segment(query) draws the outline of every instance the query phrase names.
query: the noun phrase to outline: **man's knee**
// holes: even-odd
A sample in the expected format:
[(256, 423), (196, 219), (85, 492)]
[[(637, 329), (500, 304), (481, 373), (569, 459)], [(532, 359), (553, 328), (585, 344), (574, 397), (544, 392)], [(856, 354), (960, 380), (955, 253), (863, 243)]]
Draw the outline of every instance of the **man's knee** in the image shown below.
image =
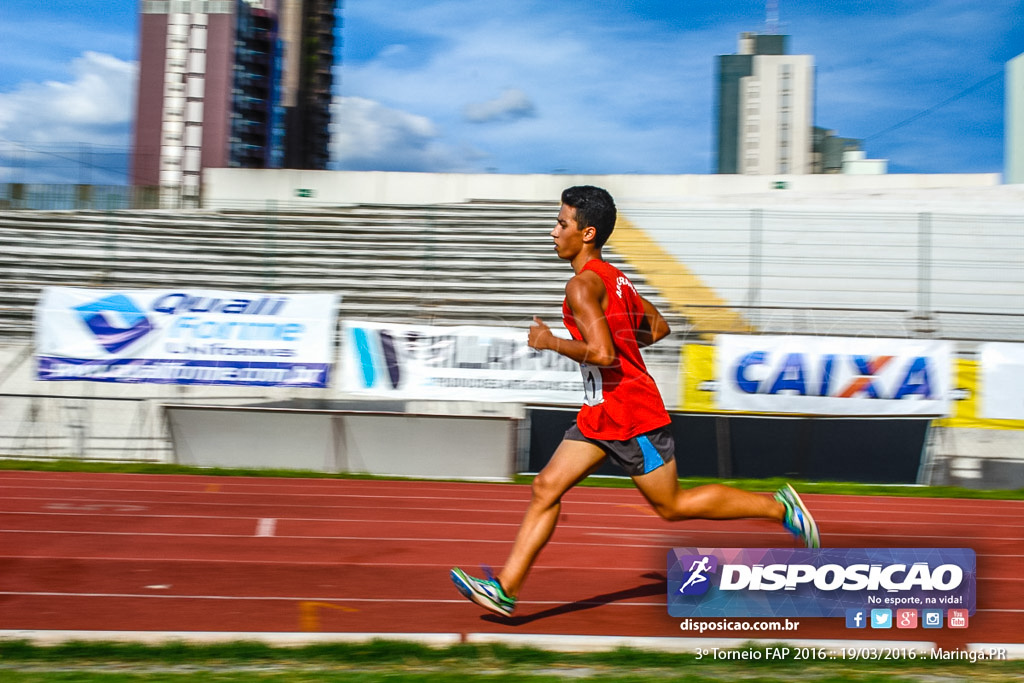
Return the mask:
[(532, 497), (536, 502), (548, 505), (553, 505), (559, 501), (563, 492), (558, 484), (552, 477), (548, 476), (542, 471), (534, 479), (531, 486)]
[(690, 515), (681, 507), (677, 501), (673, 501), (669, 503), (656, 503), (652, 505), (654, 510), (663, 520), (674, 522), (689, 519)]
[(652, 500), (651, 503), (654, 510), (659, 516), (668, 521), (682, 521), (692, 519), (707, 518), (711, 501), (706, 494), (710, 489), (706, 487), (702, 490), (679, 490), (674, 495), (663, 500)]

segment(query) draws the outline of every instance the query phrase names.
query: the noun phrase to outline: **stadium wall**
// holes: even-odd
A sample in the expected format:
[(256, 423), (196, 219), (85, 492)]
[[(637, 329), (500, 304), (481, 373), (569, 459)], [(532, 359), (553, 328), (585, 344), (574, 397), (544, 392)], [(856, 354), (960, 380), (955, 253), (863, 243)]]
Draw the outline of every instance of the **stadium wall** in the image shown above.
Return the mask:
[[(837, 193), (847, 192), (845, 208), (855, 212), (872, 195), (890, 196), (902, 212), (934, 210), (937, 195), (948, 205), (957, 205), (957, 198), (976, 189), (979, 196), (997, 188), (995, 175), (850, 177), (830, 176), (793, 178), (686, 176), (524, 176), (273, 171), (250, 176), (247, 171), (219, 169), (209, 172), (211, 180), (224, 170), (224, 199), (218, 200), (214, 182), (206, 199), (250, 208), (274, 205), (360, 203), (432, 204), (494, 197), (506, 201), (524, 200), (554, 202), (564, 186), (576, 183), (603, 184), (617, 196), (644, 202), (663, 202), (670, 212), (699, 200), (719, 201), (722, 206), (737, 201), (837, 204)], [(217, 408), (268, 402), (340, 400), (347, 398), (334, 390), (195, 388), (186, 386), (118, 385), (84, 382), (35, 382), (29, 345), (0, 345), (0, 454), (26, 457), (137, 460), (160, 462), (186, 461), (178, 455), (164, 405), (186, 403), (215, 404)], [(954, 419), (938, 422), (927, 435), (920, 479), (925, 483), (947, 483), (981, 487), (1023, 487), (1024, 430), (1014, 425), (979, 425)], [(667, 398), (677, 395), (679, 365), (669, 364), (654, 369)], [(723, 437), (721, 419), (690, 420), (690, 432)], [(650, 234), (681, 235), (676, 215), (674, 227), (661, 229), (641, 214), (639, 220)], [(692, 235), (708, 228), (708, 215), (696, 215)], [(741, 245), (736, 263), (746, 263), (753, 249)], [(931, 281), (918, 268), (909, 280)], [(970, 239), (956, 224), (948, 232)], [(930, 198), (921, 201), (916, 193), (930, 189)], [(714, 242), (731, 241), (717, 230)], [(920, 252), (920, 242), (911, 242), (908, 250)], [(1019, 203), (1006, 212), (1020, 217)], [(240, 200), (239, 188), (251, 194)], [(793, 224), (793, 215), (780, 218)], [(770, 273), (758, 270), (762, 280)], [(718, 282), (715, 291), (727, 290)], [(736, 419), (735, 426), (750, 424)], [(750, 279), (745, 271), (738, 278)]]
[[(508, 479), (530, 460), (523, 404), (465, 401), (375, 399), (342, 391), (337, 380), (329, 388), (245, 387), (37, 380), (32, 343), (0, 344), (0, 457), (40, 460), (68, 459), (73, 460), (169, 463), (209, 467), (276, 468), (365, 474), (447, 478)], [(665, 397), (674, 397), (679, 372), (677, 363), (658, 358), (651, 364), (651, 372), (670, 389)]]
[[(35, 380), (31, 344), (0, 345), (0, 454), (6, 458), (172, 463), (209, 467), (276, 468), (407, 476), (507, 479), (516, 472), (537, 472), (552, 454), (576, 407), (436, 401), (371, 401), (330, 389), (247, 388), (81, 382), (42, 382)], [(667, 390), (681, 476), (754, 477), (786, 476), (806, 479), (966, 486), (970, 488), (1024, 488), (1024, 425), (1006, 421), (978, 420), (972, 400), (958, 402), (955, 414), (943, 420), (909, 418), (881, 419), (787, 418), (700, 411)], [(668, 386), (682, 385), (686, 368), (661, 361), (651, 369), (660, 377), (677, 376)], [(619, 474), (607, 467), (600, 474)]]
[(564, 187), (581, 184), (595, 184), (606, 188), (619, 200), (701, 197), (719, 197), (757, 194), (782, 190), (794, 193), (831, 193), (870, 190), (926, 190), (940, 188), (976, 188), (997, 186), (1000, 182), (1000, 174), (922, 174), (854, 175), (829, 174), (764, 176), (726, 175), (614, 175), (484, 174), (322, 171), (214, 168), (204, 170), (202, 203), (205, 208), (221, 208), (244, 204), (250, 207), (257, 203), (314, 206), (346, 204), (437, 204), (489, 199), (521, 201), (556, 201)]

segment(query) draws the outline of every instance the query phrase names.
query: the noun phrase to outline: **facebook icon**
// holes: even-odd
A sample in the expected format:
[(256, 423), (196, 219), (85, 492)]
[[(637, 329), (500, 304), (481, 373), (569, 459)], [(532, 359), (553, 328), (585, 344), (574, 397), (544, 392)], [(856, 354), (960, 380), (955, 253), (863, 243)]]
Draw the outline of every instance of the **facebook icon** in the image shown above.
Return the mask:
[(847, 609), (846, 614), (846, 628), (866, 628), (867, 625), (866, 610), (862, 609)]

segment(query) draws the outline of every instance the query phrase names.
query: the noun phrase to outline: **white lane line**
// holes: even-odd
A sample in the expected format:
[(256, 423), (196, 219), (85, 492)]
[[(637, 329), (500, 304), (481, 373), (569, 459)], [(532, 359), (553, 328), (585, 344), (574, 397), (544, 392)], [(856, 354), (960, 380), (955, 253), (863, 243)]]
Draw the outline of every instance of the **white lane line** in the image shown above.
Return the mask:
[[(181, 494), (200, 497), (206, 495), (203, 491), (192, 489), (185, 490), (169, 489), (158, 489), (141, 491), (137, 489), (107, 488), (93, 488), (75, 487), (60, 489), (60, 495), (66, 500), (68, 492), (84, 492), (95, 495), (99, 493), (123, 493), (137, 495), (154, 494), (157, 498), (167, 495), (177, 495)], [(452, 495), (448, 496), (426, 495), (403, 495), (402, 500), (446, 501), (476, 501), (490, 503), (503, 502), (524, 504), (529, 502), (529, 495), (512, 498), (502, 498), (491, 496)], [(382, 500), (392, 501), (397, 497), (393, 494), (336, 493), (274, 493), (274, 499), (295, 498), (332, 498)], [(218, 497), (236, 496), (241, 497), (261, 497), (266, 495), (258, 492), (223, 491), (218, 493)], [(40, 490), (50, 494), (47, 498), (52, 499), (55, 493), (53, 487), (33, 486), (6, 487), (7, 489)], [(606, 505), (617, 504), (617, 501), (592, 501), (575, 499), (575, 503)], [(219, 501), (212, 501), (208, 499), (193, 502), (205, 504), (223, 504)], [(162, 503), (177, 504), (185, 501), (167, 500), (157, 500)], [(148, 502), (154, 502), (151, 498)]]
[[(662, 538), (670, 539), (683, 534), (689, 536), (700, 534), (711, 534), (718, 535), (741, 534), (746, 535), (764, 533), (760, 530), (702, 529), (686, 528), (674, 533), (670, 529), (664, 532), (634, 533), (625, 534), (606, 532), (589, 532), (584, 535), (630, 538), (628, 539), (645, 538), (653, 539)], [(939, 539), (944, 541), (961, 540), (966, 542), (989, 541), (1019, 541), (1020, 537), (979, 537), (975, 535), (966, 536), (962, 535), (934, 535), (914, 534), (913, 539)], [(878, 539), (887, 538), (907, 538), (907, 533), (882, 534), (868, 530), (863, 531), (852, 531), (836, 532), (830, 531), (822, 536), (831, 539), (838, 537), (862, 538), (868, 536)], [(716, 547), (726, 547), (720, 544)]]
[[(288, 507), (321, 506), (313, 503), (285, 503), (278, 500), (311, 498), (393, 500), (393, 496), (357, 494), (275, 494), (273, 502), (257, 504), (245, 502), (233, 503), (221, 499), (233, 496), (256, 497), (260, 495), (235, 492), (220, 492), (216, 501), (206, 498), (202, 500), (156, 500), (150, 497), (139, 500), (112, 500), (109, 496), (94, 498), (87, 496), (68, 498), (69, 490), (97, 496), (99, 490), (143, 496), (150, 494), (160, 498), (169, 494), (203, 494), (203, 492), (178, 492), (174, 490), (141, 490), (118, 488), (110, 489), (80, 488), (56, 490), (40, 486), (18, 486), (19, 489), (37, 489), (49, 496), (13, 495), (4, 496), (6, 500), (51, 501), (55, 498), (75, 504), (94, 501), (99, 504), (132, 503), (171, 505), (267, 505)], [(971, 499), (953, 499), (917, 498), (884, 499), (865, 497), (851, 497), (838, 505), (815, 500), (812, 507), (817, 511), (848, 515), (851, 511), (872, 513), (917, 512), (923, 507), (939, 507), (936, 503), (956, 503), (952, 510), (946, 506), (929, 514), (951, 516), (998, 516), (1007, 513), (1006, 508), (1019, 507), (1024, 501), (991, 500), (992, 505), (970, 506)], [(563, 503), (578, 506), (621, 507), (627, 505), (646, 505), (635, 490), (625, 489), (629, 496), (610, 496), (600, 501), (573, 495)], [(485, 502), (490, 509), (497, 503), (523, 504), (529, 502), (529, 497), (503, 498), (480, 498), (464, 496), (402, 496), (403, 501)], [(324, 507), (366, 507), (341, 505)], [(418, 508), (402, 507), (397, 509), (406, 510)]]
[[(301, 523), (376, 524), (412, 525), (423, 524), (434, 526), (445, 526), (518, 527), (520, 523), (518, 517), (510, 522), (436, 519), (392, 519), (365, 517), (286, 517), (287, 520)], [(53, 512), (21, 511), (9, 512), (0, 510), (0, 521), (4, 515), (34, 517), (74, 517), (111, 518), (130, 517), (134, 519), (179, 519), (224, 521), (247, 520), (252, 516), (237, 515), (165, 514), (126, 514), (111, 512)], [(632, 523), (638, 519), (634, 516), (575, 513), (572, 517), (614, 517), (622, 519), (625, 523), (621, 525), (581, 524), (562, 522), (558, 528), (565, 530), (592, 530), (597, 533), (609, 531), (621, 531), (629, 537), (666, 533), (675, 533), (683, 527), (666, 522), (642, 527)], [(922, 526), (935, 527), (935, 521), (926, 522), (900, 521), (900, 527)], [(987, 524), (985, 528), (1011, 529), (1022, 528), (1024, 524)], [(976, 536), (928, 536), (913, 534), (914, 538), (965, 538), (976, 539)], [(857, 535), (848, 528), (858, 522), (843, 522), (848, 531), (831, 533), (827, 535)], [(686, 532), (704, 533), (710, 530), (686, 526)], [(991, 540), (1020, 540), (1016, 538), (993, 537)], [(722, 529), (714, 533), (738, 533), (738, 531)], [(955, 526), (977, 526), (967, 522)], [(904, 537), (908, 534), (902, 531), (898, 536)], [(444, 512), (440, 510), (424, 509), (434, 512)], [(953, 525), (947, 524), (945, 529)]]
[[(393, 519), (357, 516), (331, 517), (290, 516), (287, 510), (295, 508), (305, 510), (313, 506), (303, 505), (273, 505), (270, 510), (280, 513), (275, 517), (305, 522), (335, 522), (409, 524), (438, 524), (494, 526), (519, 526), (522, 508), (504, 510), (436, 507), (401, 508), (401, 511), (420, 519)], [(4, 510), (0, 502), (0, 520), (4, 515), (21, 516), (67, 516), (88, 517), (179, 518), (219, 520), (251, 519), (253, 508), (260, 505), (228, 504), (220, 507), (237, 509), (240, 514), (203, 514), (198, 510), (188, 512), (184, 509), (205, 505), (200, 503), (175, 503), (171, 506), (182, 511), (171, 514), (135, 512), (130, 514), (112, 511), (80, 511), (76, 512), (45, 510)], [(679, 526), (640, 512), (589, 512), (567, 505), (563, 510), (563, 515), (574, 520), (591, 520), (591, 524), (575, 524), (564, 520), (558, 528), (637, 529), (653, 531)], [(473, 513), (492, 515), (510, 520), (488, 522), (438, 519), (449, 512), (471, 517)], [(865, 520), (851, 522), (846, 518), (832, 518), (815, 511), (815, 516), (820, 525), (865, 525), (878, 523)], [(1024, 523), (1014, 523), (1004, 517), (994, 523), (985, 523), (983, 526), (1007, 530), (1024, 529)], [(957, 514), (958, 521), (944, 523), (948, 527), (979, 526), (970, 520), (971, 515)], [(368, 509), (365, 505), (318, 507), (318, 512)], [(935, 527), (935, 521), (918, 521), (898, 520), (901, 527)], [(610, 521), (619, 521), (621, 525), (601, 524)], [(152, 507), (168, 507), (161, 504)]]
[[(374, 568), (395, 569), (395, 563), (379, 562), (355, 562), (343, 560), (320, 561), (300, 560), (200, 559), (164, 557), (158, 558), (135, 557), (85, 556), (24, 556), (20, 555), (10, 556), (0, 555), (0, 561), (5, 559), (89, 562), (129, 562), (226, 565), (301, 567), (330, 567), (342, 572), (347, 568)], [(581, 566), (559, 564), (535, 565), (533, 572), (565, 571), (597, 573), (602, 572), (623, 572), (631, 574), (646, 572), (659, 572), (661, 568), (620, 566), (616, 567), (587, 565)], [(414, 563), (402, 562), (401, 569), (446, 570), (459, 562), (427, 563)], [(988, 583), (1015, 582), (1024, 582), (1024, 577), (979, 577), (977, 581)], [(147, 586), (147, 588), (159, 588), (162, 586)]]
[(210, 632), (192, 631), (131, 631), (37, 630), (18, 629), (14, 630), (0, 630), (0, 640), (28, 640), (38, 645), (55, 645), (71, 641), (110, 642), (126, 642), (156, 644), (167, 643), (218, 643), (240, 641), (265, 643), (280, 646), (293, 646), (326, 643), (362, 643), (382, 640), (410, 642), (439, 647), (452, 646), (466, 641), (466, 634), (454, 633), (353, 632), (259, 632), (217, 631)]
[[(937, 502), (949, 503), (950, 511), (937, 510), (928, 514), (943, 516), (999, 515), (1009, 508), (1022, 508), (1024, 501), (870, 496), (831, 496), (839, 500), (814, 499), (815, 494), (805, 494), (816, 511), (848, 514), (852, 511), (890, 513), (915, 512), (924, 507), (935, 507)], [(581, 490), (581, 494), (568, 498), (565, 502), (577, 505), (614, 506), (642, 501), (635, 490), (627, 489)], [(452, 495), (402, 495), (402, 500), (484, 502), (491, 506), (497, 503), (528, 503), (528, 496), (502, 497), (474, 492), (468, 495), (465, 490), (451, 489)], [(395, 494), (341, 491), (307, 492), (277, 492), (275, 499), (330, 498), (341, 499), (394, 500)], [(63, 495), (69, 492), (106, 493), (128, 493), (136, 495), (154, 494), (158, 497), (171, 494), (203, 495), (202, 491), (191, 489), (161, 489), (89, 488), (77, 486), (60, 488)], [(20, 485), (6, 487), (12, 489), (46, 491), (52, 500), (53, 487)], [(219, 497), (239, 496), (243, 497), (261, 496), (260, 492), (231, 491), (218, 493)], [(189, 504), (189, 501), (125, 501), (130, 502)], [(195, 504), (215, 504), (209, 500), (191, 502)], [(225, 504), (218, 500), (216, 504)]]
[[(398, 524), (403, 526), (412, 524), (447, 525), (502, 526), (519, 528), (518, 518), (515, 522), (488, 522), (435, 519), (392, 519), (361, 517), (338, 518), (324, 517), (279, 517), (263, 519), (284, 519), (295, 522), (357, 524)], [(7, 512), (0, 510), (0, 521), (4, 515), (17, 516), (95, 518), (119, 518), (128, 517), (134, 520), (141, 519), (176, 519), (230, 521), (253, 519), (251, 515), (209, 515), (187, 514), (149, 514), (93, 513), (44, 512), (27, 511)], [(575, 526), (563, 524), (559, 528), (602, 529), (617, 529), (625, 531), (636, 527), (627, 524), (613, 527), (597, 526)]]
[(271, 537), (275, 536), (276, 526), (277, 520), (274, 518), (262, 518), (258, 520), (255, 536), (260, 537)]
[[(403, 569), (428, 569), (437, 568), (447, 570), (460, 563), (453, 561), (430, 563), (421, 563), (402, 562), (398, 566), (393, 562), (378, 562), (352, 561), (341, 559), (319, 561), (315, 560), (286, 560), (172, 557), (97, 556), (67, 555), (0, 555), (0, 560), (29, 560), (94, 562), (121, 562), (201, 564), (250, 565), (270, 565), (288, 567), (333, 567), (340, 571), (350, 567), (384, 568), (393, 569), (397, 566)], [(546, 564), (535, 564), (532, 571), (551, 570), (584, 571), (591, 573), (604, 572), (621, 572), (634, 573), (660, 571), (650, 566), (613, 566)]]
[[(382, 604), (406, 603), (421, 604), (465, 604), (465, 598), (446, 599), (442, 598), (397, 598), (385, 597), (379, 598), (330, 596), (322, 597), (284, 596), (250, 596), (171, 594), (145, 594), (92, 592), (86, 593), (39, 591), (0, 591), (0, 596), (82, 598), (159, 599), (227, 601), (314, 602), (324, 602)], [(577, 605), (612, 607), (665, 607), (664, 601), (626, 600), (613, 601), (597, 600), (581, 600), (568, 603), (564, 600), (520, 600), (516, 605), (545, 606), (564, 606), (568, 604)], [(997, 613), (1024, 613), (1024, 609), (978, 608), (976, 612)]]
[[(763, 534), (760, 530), (735, 530), (715, 529), (699, 530), (690, 528), (674, 533), (670, 531), (662, 533), (637, 533), (589, 532), (583, 535), (600, 537), (650, 540), (650, 543), (615, 543), (616, 547), (647, 548), (663, 549), (667, 544), (676, 547), (689, 547), (697, 544), (693, 541), (684, 546), (676, 536), (684, 533), (689, 538), (709, 535), (721, 538), (721, 536)], [(36, 530), (0, 529), (1, 534), (144, 537), (167, 538), (252, 538), (245, 534), (145, 532)], [(327, 535), (290, 535), (277, 538), (301, 541), (309, 540), (326, 541), (376, 541), (409, 543), (420, 542), (491, 543), (509, 544), (509, 539), (450, 537), (445, 538), (421, 536), (414, 537)], [(974, 543), (980, 539), (976, 536), (934, 535), (917, 535), (914, 539), (937, 539), (947, 542), (955, 540)], [(566, 539), (552, 541), (553, 544), (571, 546), (593, 546), (608, 547), (608, 543), (589, 542)], [(863, 538), (865, 533), (829, 532), (828, 538), (846, 537)], [(890, 538), (906, 539), (906, 534), (875, 534), (870, 535), (875, 539)], [(1019, 537), (984, 537), (984, 541), (1018, 541)], [(719, 544), (714, 547), (727, 547)]]
[[(394, 603), (433, 604), (465, 604), (466, 598), (438, 598), (432, 599), (420, 597), (406, 598), (383, 597), (379, 598), (330, 596), (326, 597), (221, 595), (167, 594), (144, 594), (89, 592), (17, 591), (0, 591), (1, 596), (80, 598), (157, 599), (229, 601), (316, 602), (382, 604)], [(575, 605), (633, 607), (665, 607), (665, 601), (644, 601), (627, 599), (614, 601), (594, 600), (581, 600), (568, 603), (564, 600), (519, 600), (516, 605), (550, 606)]]
[[(89, 562), (133, 562), (189, 564), (254, 565), (264, 566), (268, 565), (290, 567), (332, 567), (342, 571), (347, 567), (384, 568), (391, 569), (396, 567), (394, 562), (349, 561), (344, 559), (320, 561), (312, 560), (275, 560), (253, 559), (166, 557), (154, 558), (150, 557), (61, 555), (0, 555), (0, 559)], [(650, 566), (607, 566), (555, 564), (537, 564), (533, 571), (573, 571), (641, 573), (661, 570)], [(404, 569), (446, 569), (459, 562), (451, 561), (435, 563), (423, 562), (418, 563), (402, 562), (400, 566)], [(1024, 577), (979, 577), (978, 581), (992, 582), (1013, 581), (1024, 581)], [(1018, 555), (979, 555), (979, 557), (1023, 557)]]

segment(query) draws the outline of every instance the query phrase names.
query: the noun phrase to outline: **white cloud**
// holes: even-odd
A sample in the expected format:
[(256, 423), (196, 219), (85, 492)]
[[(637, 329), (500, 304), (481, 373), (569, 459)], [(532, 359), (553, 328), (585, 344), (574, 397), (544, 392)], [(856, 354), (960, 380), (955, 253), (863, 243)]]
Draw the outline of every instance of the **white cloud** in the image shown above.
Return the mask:
[(536, 116), (536, 107), (524, 91), (517, 89), (507, 89), (496, 98), (486, 101), (467, 104), (463, 111), (465, 119), (473, 123), (486, 123), (498, 121), (511, 121), (523, 118), (530, 118)]
[[(652, 31), (642, 21), (628, 25), (605, 23), (585, 13), (567, 24), (554, 4), (503, 4), (483, 13), (467, 1), (407, 5), (394, 14), (376, 4), (363, 6), (395, 20), (387, 25), (425, 38), (405, 43), (420, 48), (420, 58), (398, 62), (381, 57), (342, 64), (342, 89), (349, 95), (357, 95), (430, 118), (438, 127), (438, 141), (453, 149), (468, 148), (487, 151), (475, 169), (514, 173), (560, 171), (579, 173), (642, 172), (707, 172), (711, 133), (713, 65), (704, 41), (693, 30)], [(511, 84), (495, 98), (495, 84)]]
[(332, 106), (333, 131), (330, 146), (332, 168), (348, 170), (423, 171), (446, 171), (465, 170), (460, 155), (440, 143), (438, 129), (431, 120), (423, 116), (387, 107), (378, 102), (363, 97), (336, 97)]
[[(582, 172), (706, 173), (713, 169), (715, 56), (734, 52), (739, 32), (759, 29), (764, 12), (748, 5), (727, 10), (688, 3), (602, 3), (530, 1), (484, 5), (466, 0), (356, 0), (346, 3), (346, 12), (367, 33), (347, 33), (347, 44), (366, 41), (359, 58), (342, 64), (344, 91), (429, 117), (439, 128), (437, 143), (486, 150), (487, 166), (505, 172), (541, 172), (553, 169)], [(817, 68), (816, 101), (818, 122), (848, 137), (866, 137), (931, 106), (999, 68), (1013, 21), (1011, 8), (1020, 2), (980, 4), (966, 0), (912, 0), (891, 5), (852, 3), (799, 4), (782, 12), (791, 52), (814, 54)], [(945, 138), (975, 142), (984, 135), (966, 135), (959, 110), (948, 106), (918, 126), (940, 128)], [(528, 94), (534, 116), (506, 119), (495, 89), (508, 83)], [(1000, 121), (998, 85), (966, 102), (987, 122)], [(381, 46), (399, 42), (407, 50), (398, 61), (387, 47), (369, 59), (376, 38)], [(920, 167), (935, 172), (957, 170), (955, 160)], [(913, 130), (900, 130), (893, 140), (909, 140)], [(888, 154), (879, 144), (872, 143), (870, 154)], [(514, 125), (477, 125), (480, 121), (505, 122)]]
[(109, 55), (88, 51), (71, 63), (73, 78), (70, 82), (51, 81), (24, 84), (14, 91), (0, 94), (0, 136), (30, 145), (68, 143), (129, 146), (137, 65)]

